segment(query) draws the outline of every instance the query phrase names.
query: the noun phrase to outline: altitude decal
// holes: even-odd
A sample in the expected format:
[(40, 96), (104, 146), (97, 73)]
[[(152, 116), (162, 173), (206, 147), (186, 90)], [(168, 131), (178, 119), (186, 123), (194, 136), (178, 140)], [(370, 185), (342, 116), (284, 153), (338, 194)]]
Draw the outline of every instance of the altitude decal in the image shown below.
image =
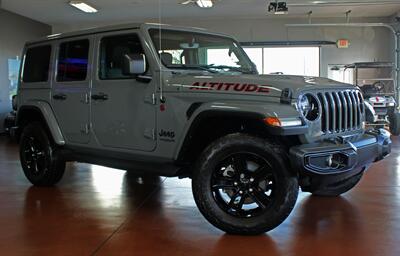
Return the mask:
[(192, 90), (210, 90), (227, 91), (248, 92), (253, 92), (269, 94), (270, 90), (269, 86), (265, 85), (248, 84), (234, 83), (228, 83), (210, 82), (206, 82), (202, 83), (198, 82), (196, 82), (189, 88)]

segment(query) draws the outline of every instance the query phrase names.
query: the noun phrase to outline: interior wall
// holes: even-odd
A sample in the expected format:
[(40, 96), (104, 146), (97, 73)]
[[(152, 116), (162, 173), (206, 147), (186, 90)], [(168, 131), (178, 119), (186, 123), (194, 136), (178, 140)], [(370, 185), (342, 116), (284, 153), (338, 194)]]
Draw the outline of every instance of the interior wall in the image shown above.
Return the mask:
[(9, 92), (10, 88), (9, 71), (9, 65), (8, 63), (9, 59), (20, 59), (22, 50), (25, 42), (51, 33), (51, 26), (43, 24), (10, 12), (0, 9), (0, 132), (3, 131), (4, 118), (9, 111), (11, 111), (11, 105)]
[[(394, 61), (394, 54), (393, 37), (390, 31), (386, 28), (373, 28), (369, 27), (359, 28), (330, 27), (310, 28), (303, 27), (291, 28), (287, 27), (286, 24), (302, 24), (310, 22), (305, 18), (299, 18), (279, 19), (275, 18), (255, 19), (232, 19), (203, 19), (199, 20), (175, 19), (161, 19), (161, 23), (176, 25), (202, 27), (212, 31), (220, 32), (232, 35), (240, 41), (301, 41), (306, 40), (336, 41), (339, 39), (349, 39), (351, 46), (347, 49), (339, 49), (334, 46), (325, 46), (321, 47), (321, 76), (327, 76), (328, 70), (328, 64), (346, 64), (363, 61)], [(313, 19), (311, 23), (344, 23), (346, 18), (327, 18)], [(389, 22), (391, 18), (357, 18), (351, 19), (351, 22)], [(69, 26), (53, 26), (55, 33), (80, 29), (85, 27)], [(91, 27), (105, 25), (100, 23), (95, 23), (91, 24), (85, 24), (86, 27)], [(148, 20), (145, 22), (159, 22), (159, 20)]]

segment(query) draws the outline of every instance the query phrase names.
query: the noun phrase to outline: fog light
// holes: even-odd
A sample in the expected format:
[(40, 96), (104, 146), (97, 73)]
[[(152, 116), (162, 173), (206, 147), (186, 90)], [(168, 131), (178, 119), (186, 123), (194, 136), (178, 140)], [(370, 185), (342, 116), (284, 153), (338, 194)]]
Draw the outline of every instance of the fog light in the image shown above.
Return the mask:
[(345, 166), (346, 158), (345, 156), (339, 153), (338, 154), (334, 154), (329, 156), (326, 158), (326, 162), (328, 166), (328, 167), (338, 169)]

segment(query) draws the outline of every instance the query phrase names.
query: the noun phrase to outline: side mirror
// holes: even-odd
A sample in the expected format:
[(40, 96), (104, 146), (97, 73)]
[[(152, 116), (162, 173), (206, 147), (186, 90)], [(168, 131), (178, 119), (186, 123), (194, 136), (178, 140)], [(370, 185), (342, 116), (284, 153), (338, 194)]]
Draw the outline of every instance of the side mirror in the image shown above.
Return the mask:
[(123, 64), (122, 71), (123, 75), (131, 76), (134, 75), (141, 75), (145, 73), (146, 71), (146, 58), (144, 54), (125, 54), (123, 60)]

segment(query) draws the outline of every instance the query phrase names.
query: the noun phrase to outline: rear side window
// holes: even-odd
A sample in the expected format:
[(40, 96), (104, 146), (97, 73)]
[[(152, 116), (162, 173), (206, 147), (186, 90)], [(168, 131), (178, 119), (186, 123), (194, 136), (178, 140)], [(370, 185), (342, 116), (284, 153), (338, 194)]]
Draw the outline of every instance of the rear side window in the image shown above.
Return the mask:
[(50, 62), (51, 50), (51, 46), (49, 45), (34, 47), (27, 49), (25, 57), (23, 76), (23, 82), (28, 83), (43, 82), (47, 82), (48, 78)]
[(129, 34), (125, 35), (122, 35), (106, 37), (101, 40), (100, 51), (100, 57), (99, 78), (103, 80), (107, 80), (128, 79), (133, 77), (124, 75), (122, 71), (123, 67), (124, 56), (127, 54), (144, 54), (144, 52), (139, 38), (137, 34)]
[(58, 56), (57, 79), (58, 82), (63, 82), (82, 81), (86, 80), (88, 67), (89, 45), (89, 40), (80, 40), (60, 44), (59, 56)]

